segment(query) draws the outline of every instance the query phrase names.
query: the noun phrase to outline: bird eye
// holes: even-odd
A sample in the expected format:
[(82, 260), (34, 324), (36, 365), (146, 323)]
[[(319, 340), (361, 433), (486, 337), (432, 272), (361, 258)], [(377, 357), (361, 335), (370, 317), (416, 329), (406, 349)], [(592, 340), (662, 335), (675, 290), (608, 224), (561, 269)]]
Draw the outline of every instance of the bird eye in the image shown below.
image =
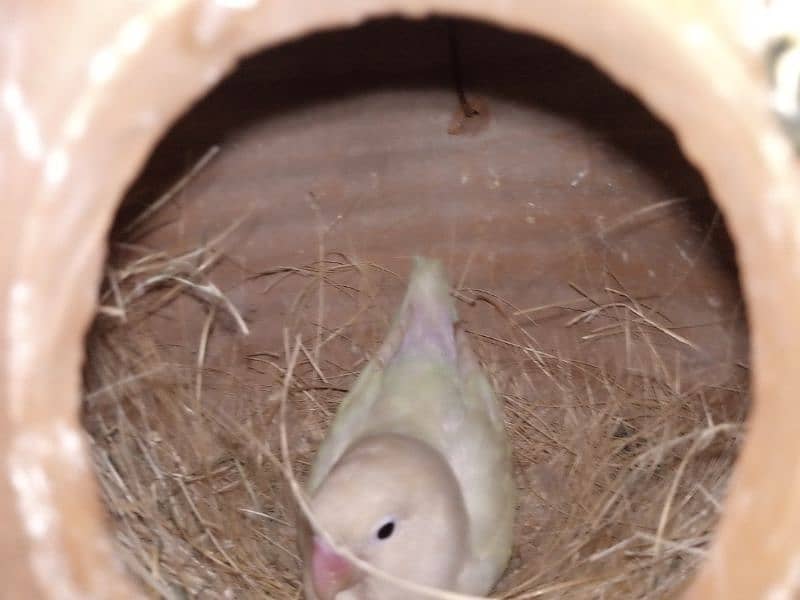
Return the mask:
[(387, 539), (393, 535), (395, 529), (395, 525), (394, 521), (388, 521), (379, 528), (376, 535), (379, 540), (383, 540)]

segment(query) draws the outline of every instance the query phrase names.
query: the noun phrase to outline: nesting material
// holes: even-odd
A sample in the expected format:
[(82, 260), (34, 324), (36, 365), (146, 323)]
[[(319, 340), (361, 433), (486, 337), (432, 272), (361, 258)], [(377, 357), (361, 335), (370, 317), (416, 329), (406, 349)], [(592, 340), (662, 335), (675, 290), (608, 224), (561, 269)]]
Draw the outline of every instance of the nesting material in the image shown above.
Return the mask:
[[(84, 410), (99, 482), (122, 558), (147, 591), (166, 598), (298, 598), (300, 566), (294, 539), (295, 506), (281, 465), (280, 426), (284, 417), (292, 471), (301, 482), (337, 405), (384, 336), (402, 293), (405, 275), (341, 253), (324, 252), (311, 264), (280, 266), (247, 276), (264, 282), (264, 293), (292, 299), (278, 325), (283, 343), (232, 359), (230, 370), (205, 364), (212, 331), (220, 327), (230, 336), (243, 336), (249, 328), (234, 301), (214, 284), (214, 270), (236, 238), (235, 224), (205, 244), (189, 246), (183, 254), (168, 255), (130, 244), (119, 246), (107, 270), (99, 314), (89, 339)], [(470, 289), (467, 277), (454, 292), (473, 345), (505, 404), (507, 425), (513, 441), (516, 480), (521, 492), (513, 560), (495, 595), (506, 598), (661, 598), (682, 587), (708, 549), (740, 443), (747, 404), (746, 369), (733, 366), (723, 382), (686, 371), (687, 357), (703, 353), (673, 325), (656, 300), (638, 298), (610, 273), (607, 287), (580, 290), (582, 301), (566, 306), (515, 307), (489, 290)], [(546, 315), (574, 335), (576, 349), (614, 337), (620, 354), (602, 363), (584, 358), (591, 354), (544, 347), (537, 339), (537, 319)], [(175, 348), (157, 342), (163, 309), (177, 302), (191, 303), (205, 315), (199, 330), (187, 332), (193, 347)]]

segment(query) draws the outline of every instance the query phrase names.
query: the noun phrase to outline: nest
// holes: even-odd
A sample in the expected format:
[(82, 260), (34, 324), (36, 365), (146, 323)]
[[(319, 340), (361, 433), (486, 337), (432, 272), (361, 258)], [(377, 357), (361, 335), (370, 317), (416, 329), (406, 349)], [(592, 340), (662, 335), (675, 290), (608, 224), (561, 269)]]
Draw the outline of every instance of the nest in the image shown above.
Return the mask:
[[(241, 339), (249, 327), (234, 301), (214, 283), (214, 275), (236, 238), (236, 223), (206, 243), (189, 244), (183, 253), (167, 254), (129, 242), (114, 244), (101, 295), (101, 310), (89, 337), (83, 420), (92, 440), (93, 459), (120, 555), (144, 588), (163, 598), (254, 598), (295, 599), (301, 596), (301, 562), (295, 546), (296, 507), (287, 478), (287, 468), (302, 482), (336, 407), (383, 338), (406, 285), (402, 276), (380, 265), (321, 249), (317, 260), (305, 265), (281, 266), (241, 276), (263, 283), (263, 294), (283, 297), (286, 310), (270, 327), (277, 332), (274, 346), (246, 352), (231, 346), (209, 361), (209, 347), (222, 339)], [(488, 290), (470, 289), (467, 276), (453, 290), (472, 344), (504, 403), (520, 496), (513, 559), (494, 596), (506, 598), (661, 598), (681, 589), (708, 549), (741, 439), (747, 404), (746, 369), (731, 368), (722, 381), (680, 367), (703, 353), (674, 326), (655, 301), (638, 298), (610, 273), (606, 287), (580, 291), (577, 303), (518, 308)], [(536, 339), (537, 318), (559, 321), (578, 342), (573, 350), (544, 348)], [(193, 310), (201, 326), (181, 333), (184, 344), (164, 343), (161, 329), (179, 305)], [(580, 347), (611, 337), (622, 339), (624, 352), (608, 365), (587, 359)], [(127, 237), (166, 202), (166, 196), (126, 230)], [(290, 452), (281, 453), (282, 432)]]

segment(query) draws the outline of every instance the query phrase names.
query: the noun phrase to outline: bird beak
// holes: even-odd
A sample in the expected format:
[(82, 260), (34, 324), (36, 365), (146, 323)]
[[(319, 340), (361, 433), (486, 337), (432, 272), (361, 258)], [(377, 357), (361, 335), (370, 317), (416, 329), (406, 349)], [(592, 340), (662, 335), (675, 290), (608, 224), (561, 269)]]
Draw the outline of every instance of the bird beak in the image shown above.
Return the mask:
[(330, 546), (318, 537), (314, 537), (311, 564), (311, 581), (318, 600), (334, 600), (339, 592), (351, 588), (360, 578), (358, 572), (348, 560), (335, 552)]

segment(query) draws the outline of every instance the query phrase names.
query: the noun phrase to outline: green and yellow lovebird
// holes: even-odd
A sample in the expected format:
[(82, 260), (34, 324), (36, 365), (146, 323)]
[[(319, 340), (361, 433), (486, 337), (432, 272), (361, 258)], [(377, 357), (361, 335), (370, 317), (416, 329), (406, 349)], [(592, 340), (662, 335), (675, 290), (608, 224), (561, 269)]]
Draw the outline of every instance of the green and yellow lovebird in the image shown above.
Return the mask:
[(307, 486), (313, 517), (320, 531), (309, 532), (301, 546), (305, 562), (306, 599), (311, 600), (405, 600), (427, 597), (360, 569), (328, 543), (327, 539), (378, 570), (414, 584), (472, 595), (488, 594), (506, 567), (511, 553), (516, 491), (512, 476), (511, 453), (505, 428), (502, 407), (470, 346), (467, 336), (461, 327), (442, 266), (433, 260), (416, 259), (406, 295), (385, 341), (342, 402), (315, 459)]

